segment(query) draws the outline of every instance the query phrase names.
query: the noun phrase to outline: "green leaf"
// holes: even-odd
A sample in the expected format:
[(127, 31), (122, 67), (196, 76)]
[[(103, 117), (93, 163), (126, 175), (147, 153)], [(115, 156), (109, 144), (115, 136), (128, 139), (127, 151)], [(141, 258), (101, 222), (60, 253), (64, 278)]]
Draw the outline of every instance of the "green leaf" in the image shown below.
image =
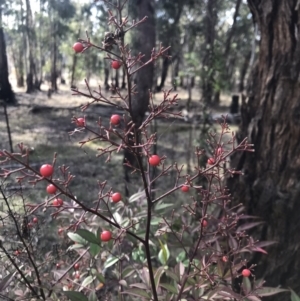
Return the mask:
[(128, 201), (130, 202), (128, 203), (131, 203), (137, 201), (141, 199), (144, 199), (142, 200), (146, 199), (146, 196), (145, 191), (140, 191), (142, 192), (139, 192), (131, 196)]
[(176, 258), (176, 262), (178, 263), (179, 262), (183, 262), (186, 258), (186, 252), (185, 251), (181, 251)]
[[(177, 283), (179, 283), (180, 280), (178, 275), (174, 273), (174, 272), (170, 270), (166, 270), (166, 275), (172, 279)], [(190, 279), (189, 277), (188, 279)]]
[(89, 294), (88, 301), (98, 301), (98, 299), (95, 292), (93, 291)]
[(133, 295), (134, 296), (146, 298), (149, 300), (151, 299), (151, 297), (145, 290), (136, 288), (134, 288), (127, 291), (124, 291), (123, 294)]
[(134, 273), (136, 271), (130, 266), (126, 267), (122, 272), (122, 278), (126, 279), (124, 278), (128, 277)]
[(291, 294), (291, 301), (300, 301), (300, 297), (291, 289), (290, 288)]
[(166, 265), (167, 262), (170, 256), (170, 252), (169, 252), (167, 244), (162, 244), (160, 240), (161, 249), (158, 255), (158, 257), (162, 265)]
[(151, 225), (159, 225), (161, 223), (162, 219), (163, 218), (154, 217), (152, 218), (151, 219)]
[(5, 290), (5, 289), (10, 283), (13, 279), (16, 273), (16, 272), (12, 273), (11, 273), (4, 277), (0, 283), (0, 292)]
[(161, 210), (174, 206), (174, 204), (162, 203), (157, 205), (156, 204), (155, 209), (156, 211)]
[(105, 284), (105, 278), (101, 273), (97, 273), (96, 275), (97, 279), (101, 282), (99, 283)]
[(178, 294), (178, 291), (176, 286), (169, 284), (163, 283), (165, 284), (161, 283), (160, 286), (164, 288), (169, 292), (173, 293), (174, 294)]
[(87, 241), (78, 234), (77, 233), (69, 232), (67, 234), (70, 239), (75, 242), (83, 245), (87, 244)]
[(248, 277), (243, 277), (242, 287), (243, 287), (245, 293), (248, 294), (251, 290), (251, 283)]
[(87, 297), (82, 293), (81, 292), (69, 291), (63, 291), (64, 294), (72, 301), (89, 301)]
[(274, 295), (282, 292), (286, 292), (289, 290), (285, 289), (278, 288), (266, 287), (262, 287), (264, 288), (260, 288), (256, 290), (256, 294), (260, 296), (261, 297)]
[(154, 277), (155, 282), (156, 286), (156, 290), (157, 290), (159, 285), (161, 276), (162, 276), (166, 269), (166, 267), (162, 266), (163, 267), (159, 267), (156, 271)]
[(77, 234), (87, 241), (91, 243), (98, 244), (100, 243), (100, 240), (96, 238), (95, 234), (85, 229), (79, 229), (76, 231), (76, 235)]
[(110, 257), (106, 260), (106, 261), (104, 265), (105, 270), (106, 269), (111, 266), (113, 265), (121, 259), (118, 257), (112, 256)]
[(81, 244), (76, 243), (78, 244), (71, 245), (70, 248), (69, 246), (67, 250), (70, 251), (68, 250), (72, 250), (82, 248), (85, 246)]
[(95, 277), (91, 276), (89, 276), (85, 278), (81, 285), (84, 287), (86, 287), (91, 283), (94, 281)]
[(97, 256), (100, 252), (101, 249), (99, 245), (92, 243), (90, 245), (90, 250), (89, 248), (90, 253), (93, 257)]

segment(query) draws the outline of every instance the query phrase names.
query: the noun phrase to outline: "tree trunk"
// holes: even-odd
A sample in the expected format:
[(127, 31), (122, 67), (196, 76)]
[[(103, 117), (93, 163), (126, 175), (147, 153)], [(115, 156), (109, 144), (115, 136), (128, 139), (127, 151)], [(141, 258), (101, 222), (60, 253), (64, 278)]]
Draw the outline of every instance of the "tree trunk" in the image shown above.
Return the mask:
[(6, 46), (3, 29), (2, 26), (2, 9), (0, 4), (0, 71), (1, 69), (0, 76), (0, 100), (4, 101), (8, 104), (14, 104), (15, 102), (15, 98), (11, 86), (9, 82), (8, 73), (8, 67), (6, 50)]
[(27, 75), (27, 89), (26, 93), (32, 93), (37, 87), (38, 89), (38, 82), (36, 68), (35, 55), (36, 57), (36, 50), (35, 43), (36, 39), (33, 22), (32, 13), (31, 9), (30, 2), (29, 0), (26, 0), (26, 25), (27, 39), (29, 54), (29, 71)]
[(244, 84), (246, 75), (249, 68), (250, 60), (252, 51), (249, 51), (247, 55), (245, 57), (244, 61), (240, 70), (239, 85), (238, 90), (239, 92), (243, 92), (244, 88)]
[[(163, 60), (162, 68), (161, 79), (160, 83), (157, 87), (157, 91), (161, 91), (164, 86), (166, 78), (167, 78), (169, 65), (169, 59), (168, 57), (164, 57)], [(170, 55), (170, 50), (169, 53), (168, 55)]]
[[(148, 18), (146, 22), (142, 23), (138, 26), (134, 41), (133, 40), (134, 49), (144, 54), (143, 61), (145, 62), (150, 59), (152, 50), (155, 46), (155, 8), (154, 0), (139, 0), (135, 6), (137, 11), (137, 18), (141, 19), (147, 16)], [(150, 96), (149, 91), (153, 89), (154, 68), (154, 64), (152, 63), (143, 67), (143, 69), (139, 72), (135, 78), (137, 94), (132, 95), (130, 111), (133, 122), (137, 128), (141, 125), (149, 105)], [(130, 162), (131, 165), (136, 166), (138, 165), (133, 154), (125, 150), (124, 153), (124, 162)], [(140, 137), (136, 134), (128, 137), (131, 143), (138, 145), (140, 141)], [(125, 181), (129, 183), (129, 175), (132, 170), (125, 166)], [(126, 186), (126, 196), (129, 192)]]
[[(144, 63), (145, 62), (150, 59), (152, 50), (155, 46), (155, 31), (154, 4), (154, 0), (140, 0), (137, 5), (138, 13), (138, 18), (141, 19), (145, 16), (148, 17), (147, 21), (143, 23), (137, 27), (137, 32), (135, 45), (139, 51), (145, 55), (143, 59)], [(151, 90), (153, 86), (154, 64), (149, 64), (143, 68), (136, 78), (137, 90), (138, 93), (133, 97), (132, 102), (132, 111), (134, 122), (138, 127), (141, 123), (148, 108), (149, 102), (149, 90)]]
[(213, 94), (214, 90), (213, 86), (214, 80), (214, 51), (215, 35), (216, 35), (215, 31), (215, 27), (217, 23), (217, 12), (218, 0), (212, 0), (208, 1), (207, 0), (206, 15), (204, 22), (205, 32), (205, 54), (202, 63), (203, 67), (202, 82), (202, 98), (204, 103), (210, 105), (212, 102)]
[(54, 28), (54, 33), (52, 39), (52, 53), (51, 70), (51, 74), (50, 78), (51, 82), (51, 88), (53, 91), (57, 91), (58, 90), (57, 81), (57, 43), (55, 29), (55, 24), (51, 24)]
[[(300, 89), (299, 81), (300, 61), (300, 24), (299, 11), (296, 0), (247, 0), (255, 21), (257, 22), (261, 37), (258, 60), (254, 66), (248, 85), (248, 100), (243, 102), (241, 110), (242, 122), (238, 138), (247, 137), (255, 146), (255, 152), (238, 154), (233, 159), (233, 166), (243, 171), (244, 176), (236, 176), (228, 181), (228, 185), (232, 192), (235, 202), (241, 202), (245, 204), (248, 214), (260, 216), (266, 223), (257, 234), (259, 239), (277, 241), (277, 244), (269, 247), (267, 256), (257, 252), (253, 260), (257, 265), (254, 273), (257, 278), (265, 277), (268, 286), (276, 286), (280, 285), (285, 288), (292, 287), (299, 295), (300, 291), (299, 273), (300, 269), (300, 253), (299, 242), (300, 222), (298, 209), (300, 197), (300, 186), (299, 182), (300, 168), (300, 162), (299, 158), (300, 148), (299, 140), (300, 134), (300, 105), (299, 101)], [(272, 300), (290, 300), (289, 294), (272, 296)]]

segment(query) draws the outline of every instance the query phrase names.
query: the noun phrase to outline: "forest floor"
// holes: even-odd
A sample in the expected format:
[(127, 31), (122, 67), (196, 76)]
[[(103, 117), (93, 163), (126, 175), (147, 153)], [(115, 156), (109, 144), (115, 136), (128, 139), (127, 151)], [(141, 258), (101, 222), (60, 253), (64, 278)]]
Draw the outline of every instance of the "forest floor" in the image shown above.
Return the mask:
[[(87, 143), (80, 148), (79, 141), (89, 138), (92, 134), (78, 131), (72, 135), (68, 134), (74, 131), (75, 125), (71, 121), (73, 116), (79, 117), (86, 116), (87, 125), (97, 130), (96, 124), (100, 116), (104, 125), (108, 125), (111, 114), (120, 113), (105, 105), (93, 104), (83, 113), (80, 108), (89, 101), (86, 97), (73, 95), (68, 86), (60, 86), (58, 92), (53, 94), (51, 98), (47, 97), (46, 87), (42, 87), (43, 92), (39, 92), (27, 95), (24, 91), (15, 89), (18, 102), (17, 106), (8, 107), (8, 112), (14, 151), (18, 152), (18, 143), (23, 143), (32, 150), (30, 161), (36, 170), (43, 164), (52, 162), (54, 153), (57, 153), (57, 166), (64, 165), (69, 166), (72, 174), (76, 175), (72, 185), (73, 192), (78, 198), (88, 202), (97, 199), (98, 193), (98, 182), (108, 181), (107, 188), (113, 187), (114, 191), (124, 192), (123, 157), (122, 153), (113, 155), (110, 162), (105, 163), (106, 157), (97, 157), (97, 149), (105, 144), (98, 142)], [(196, 163), (193, 153), (186, 150), (193, 149), (200, 143), (200, 124), (194, 123), (187, 123), (182, 119), (170, 119), (158, 121), (158, 129), (157, 154), (167, 156), (166, 165), (171, 164), (175, 161), (179, 164), (184, 164), (192, 173), (193, 169), (189, 167)], [(26, 198), (31, 202), (37, 202), (46, 198), (45, 183), (39, 183), (33, 188), (30, 184), (26, 185)], [(3, 109), (0, 109), (0, 149), (9, 149), (8, 139)], [(157, 184), (157, 193), (161, 194), (160, 190), (165, 190), (174, 186), (174, 177), (171, 176)], [(193, 111), (200, 110), (200, 92), (193, 88), (193, 100), (191, 106)], [(176, 92), (180, 99), (178, 109), (184, 108), (186, 104), (187, 92), (182, 89)], [(221, 110), (225, 115), (228, 111), (230, 97), (222, 97)], [(130, 189), (132, 193), (137, 192), (140, 187), (140, 183), (132, 181)], [(10, 181), (8, 189), (13, 191), (19, 187), (15, 181)], [(162, 92), (155, 94), (155, 102), (159, 103), (162, 99)], [(172, 198), (172, 202), (178, 197), (177, 193)], [(79, 90), (87, 90), (82, 85)], [(214, 130), (218, 129), (218, 125), (214, 125)]]

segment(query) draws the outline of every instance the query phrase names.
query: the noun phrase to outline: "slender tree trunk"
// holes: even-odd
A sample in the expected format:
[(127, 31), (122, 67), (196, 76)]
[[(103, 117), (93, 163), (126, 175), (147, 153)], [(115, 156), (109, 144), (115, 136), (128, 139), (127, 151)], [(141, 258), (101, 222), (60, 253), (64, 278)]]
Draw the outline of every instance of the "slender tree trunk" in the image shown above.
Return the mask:
[[(259, 216), (266, 222), (257, 234), (257, 238), (263, 240), (277, 241), (277, 244), (269, 247), (267, 256), (257, 252), (252, 261), (259, 265), (255, 268), (254, 274), (257, 279), (264, 277), (269, 287), (280, 285), (285, 288), (290, 287), (300, 294), (300, 252), (299, 243), (300, 221), (299, 216), (300, 188), (299, 180), (300, 170), (300, 162), (299, 158), (300, 148), (299, 140), (300, 134), (300, 105), (299, 101), (300, 89), (299, 81), (300, 65), (300, 12), (296, 0), (278, 0), (274, 1), (256, 0), (247, 0), (260, 32), (261, 38), (258, 59), (252, 71), (248, 85), (248, 98), (242, 103), (242, 122), (238, 139), (248, 136), (249, 141), (255, 145), (255, 152), (238, 154), (233, 159), (233, 166), (243, 171), (244, 176), (236, 176), (228, 181), (228, 185), (232, 192), (235, 202), (244, 204), (249, 214)], [(272, 301), (286, 301), (291, 300), (289, 294), (272, 296)]]
[(51, 26), (53, 34), (52, 37), (52, 52), (51, 71), (50, 79), (51, 83), (51, 88), (53, 91), (57, 91), (58, 90), (57, 81), (57, 44), (56, 29), (56, 25), (54, 20), (54, 16), (52, 15), (52, 22)]
[[(169, 60), (171, 60), (167, 57), (164, 57), (163, 60), (162, 68), (161, 79), (160, 83), (157, 87), (157, 91), (162, 91), (160, 90), (164, 87), (166, 78), (167, 78), (169, 65)], [(170, 52), (169, 50), (169, 54), (170, 56)]]
[(202, 82), (202, 98), (204, 103), (209, 105), (212, 103), (214, 88), (213, 90), (214, 76), (214, 54), (215, 32), (215, 28), (217, 21), (217, 12), (218, 0), (208, 0), (206, 10), (206, 15), (204, 23), (205, 29), (205, 54), (202, 63), (203, 67)]
[(247, 55), (246, 55), (240, 71), (239, 85), (238, 90), (239, 92), (243, 92), (244, 88), (244, 84), (246, 75), (249, 68), (249, 66), (251, 55), (251, 51), (249, 51)]
[(37, 86), (38, 79), (37, 81), (36, 65), (35, 58), (36, 54), (35, 43), (36, 39), (34, 29), (32, 14), (31, 8), (29, 0), (26, 0), (26, 23), (27, 41), (29, 53), (29, 71), (27, 75), (27, 93), (31, 93), (36, 89), (38, 85)]
[[(148, 16), (147, 22), (142, 23), (141, 25), (137, 27), (137, 31), (134, 42), (134, 49), (144, 54), (143, 61), (145, 62), (150, 59), (152, 50), (155, 46), (155, 5), (154, 0), (139, 0), (136, 6), (138, 19), (142, 19), (144, 16)], [(150, 96), (149, 92), (153, 89), (154, 69), (154, 64), (147, 64), (136, 77), (136, 94), (132, 96), (131, 109), (130, 107), (132, 120), (137, 129), (141, 125), (149, 105)], [(126, 151), (124, 153), (124, 162), (128, 161), (134, 166), (138, 166), (134, 156), (130, 152)], [(137, 135), (129, 136), (129, 138), (133, 144), (138, 145), (140, 141), (140, 137)], [(125, 165), (125, 178), (126, 182), (129, 182), (129, 175), (132, 169), (128, 169)], [(126, 193), (128, 193), (127, 189)]]
[[(242, 1), (243, 0), (237, 0), (236, 2), (235, 11), (233, 16), (233, 20), (232, 25), (228, 33), (227, 38), (225, 43), (225, 47), (223, 55), (225, 59), (225, 67), (222, 73), (221, 72), (221, 77), (220, 79), (221, 83), (226, 82), (228, 78), (232, 78), (232, 74), (234, 69), (235, 60), (235, 56), (229, 56), (231, 48), (232, 40), (236, 31), (237, 22), (236, 22), (238, 17), (240, 8)], [(219, 105), (220, 101), (220, 97), (222, 86), (220, 90), (219, 88), (215, 93), (214, 100), (214, 105)], [(232, 83), (230, 83), (231, 88), (229, 86), (230, 90), (232, 87)]]
[(15, 99), (9, 80), (8, 66), (6, 50), (6, 46), (4, 34), (2, 26), (2, 8), (0, 3), (0, 71), (0, 100), (2, 100), (6, 103), (9, 104), (13, 104), (15, 103)]

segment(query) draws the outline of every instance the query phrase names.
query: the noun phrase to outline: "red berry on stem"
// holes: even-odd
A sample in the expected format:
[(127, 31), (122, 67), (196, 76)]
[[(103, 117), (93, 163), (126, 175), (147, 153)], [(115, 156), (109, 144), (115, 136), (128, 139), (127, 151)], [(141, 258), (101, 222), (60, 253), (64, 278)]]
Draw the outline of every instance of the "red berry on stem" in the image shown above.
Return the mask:
[(118, 61), (113, 60), (111, 63), (111, 67), (114, 69), (119, 69), (121, 67), (122, 63)]
[(84, 47), (82, 43), (78, 42), (76, 42), (73, 46), (74, 51), (77, 53), (79, 53), (83, 51)]
[(181, 187), (181, 191), (184, 192), (188, 192), (189, 190), (189, 186), (188, 185), (184, 185)]
[(40, 174), (44, 177), (48, 177), (52, 176), (52, 175), (54, 171), (53, 166), (49, 164), (45, 164), (41, 166), (40, 170)]
[(53, 206), (58, 207), (62, 206), (63, 204), (63, 200), (59, 198), (55, 199), (53, 201)]
[(60, 268), (60, 264), (58, 262), (56, 265), (57, 270), (58, 269)]
[(153, 166), (157, 166), (160, 164), (160, 160), (161, 161), (159, 156), (157, 155), (152, 155), (149, 159), (149, 164)]
[(223, 256), (222, 259), (223, 262), (227, 262), (228, 261), (228, 257), (227, 256)]
[(112, 194), (111, 198), (114, 203), (119, 203), (117, 202), (121, 201), (122, 197), (120, 193), (119, 192), (115, 192), (117, 193)]
[(207, 220), (204, 219), (202, 222), (202, 226), (205, 227), (207, 227), (208, 223)]
[(38, 218), (36, 217), (33, 218), (33, 223), (38, 223)]
[(85, 125), (85, 119), (81, 117), (82, 118), (77, 118), (76, 123), (77, 126), (80, 127), (84, 127)]
[(80, 278), (80, 274), (79, 271), (76, 271), (75, 276), (76, 279), (79, 279)]
[(222, 155), (223, 151), (223, 148), (221, 147), (220, 146), (217, 150), (217, 156), (218, 156)]
[(248, 269), (243, 269), (242, 272), (242, 276), (245, 277), (249, 277), (251, 275), (251, 271)]
[(102, 232), (100, 237), (103, 242), (107, 242), (111, 240), (112, 236), (111, 232), (109, 231), (104, 231)]
[(47, 193), (50, 194), (55, 194), (57, 190), (57, 189), (53, 184), (49, 184), (46, 189)]
[(116, 115), (112, 115), (110, 119), (110, 123), (114, 125), (119, 125), (121, 118), (119, 115), (115, 114)]
[(61, 227), (59, 230), (58, 228), (58, 233), (59, 235), (63, 233), (63, 229)]
[(215, 162), (214, 158), (209, 158), (207, 161), (208, 164), (210, 165), (214, 165), (215, 163)]
[(80, 266), (79, 263), (77, 263), (74, 265), (74, 269), (77, 269), (75, 270), (79, 269)]

